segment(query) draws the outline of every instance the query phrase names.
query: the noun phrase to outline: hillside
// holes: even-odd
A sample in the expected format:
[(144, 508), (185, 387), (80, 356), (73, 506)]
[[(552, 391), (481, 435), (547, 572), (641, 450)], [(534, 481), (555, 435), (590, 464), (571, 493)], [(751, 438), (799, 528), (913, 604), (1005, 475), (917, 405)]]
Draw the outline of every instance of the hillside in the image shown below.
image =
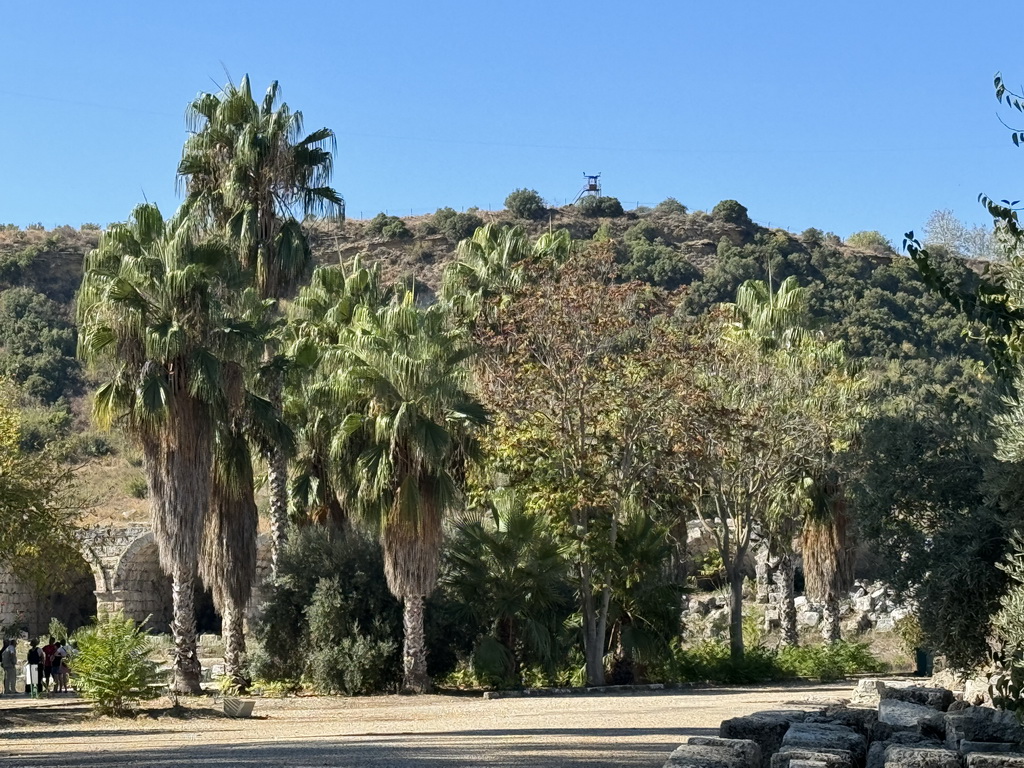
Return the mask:
[[(317, 263), (345, 263), (357, 254), (380, 265), (389, 280), (414, 279), (428, 295), (439, 288), (444, 265), (454, 257), (458, 241), (483, 223), (518, 224), (535, 236), (549, 229), (568, 229), (575, 239), (606, 241), (616, 251), (623, 277), (686, 292), (685, 311), (699, 315), (718, 302), (731, 300), (743, 280), (771, 276), (776, 282), (792, 274), (810, 288), (812, 310), (827, 335), (844, 340), (851, 355), (885, 361), (894, 372), (910, 367), (935, 384), (947, 384), (963, 376), (965, 368), (986, 358), (980, 346), (963, 338), (963, 322), (939, 299), (928, 293), (910, 261), (881, 246), (864, 251), (814, 229), (798, 234), (757, 226), (736, 201), (722, 201), (713, 212), (689, 211), (671, 198), (655, 208), (593, 216), (575, 206), (546, 210), (534, 220), (516, 219), (507, 211), (457, 211), (442, 208), (435, 215), (401, 218), (379, 216), (372, 220), (314, 221), (308, 224)], [(99, 229), (91, 226), (0, 230), (0, 373), (21, 388), (25, 444), (31, 448), (58, 439), (69, 461), (75, 462), (90, 509), (86, 519), (97, 521), (145, 520), (147, 507), (139, 460), (119, 436), (96, 432), (89, 421), (88, 383), (74, 355), (73, 299), (81, 278), (84, 255), (98, 243)], [(951, 258), (946, 265), (964, 283), (977, 278), (968, 263)]]

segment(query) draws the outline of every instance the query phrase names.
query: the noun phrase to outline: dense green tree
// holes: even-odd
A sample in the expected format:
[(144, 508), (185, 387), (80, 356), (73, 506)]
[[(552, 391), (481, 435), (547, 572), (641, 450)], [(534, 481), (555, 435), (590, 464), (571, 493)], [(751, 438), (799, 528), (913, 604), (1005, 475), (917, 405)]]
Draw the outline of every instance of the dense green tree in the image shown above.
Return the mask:
[(17, 287), (0, 292), (0, 374), (18, 384), (26, 395), (51, 404), (59, 398), (73, 396), (79, 391), (81, 384), (80, 366), (75, 356), (76, 336), (65, 307), (28, 287)]
[(505, 208), (511, 213), (518, 218), (531, 220), (541, 217), (546, 209), (543, 200), (535, 190), (520, 188), (509, 194), (505, 201)]

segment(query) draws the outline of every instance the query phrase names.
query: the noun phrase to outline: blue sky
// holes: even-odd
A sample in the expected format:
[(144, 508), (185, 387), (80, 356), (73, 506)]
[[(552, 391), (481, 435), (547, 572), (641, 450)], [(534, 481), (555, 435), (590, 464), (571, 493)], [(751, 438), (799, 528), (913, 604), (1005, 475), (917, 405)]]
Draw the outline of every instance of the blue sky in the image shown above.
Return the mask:
[(1011, 13), (978, 3), (888, 2), (647, 2), (432, 2), (234, 3), (180, 2), (6, 3), (0, 86), (0, 223), (103, 224), (122, 219), (145, 196), (169, 213), (176, 207), (175, 169), (185, 135), (183, 110), (192, 97), (248, 72), (259, 91), (276, 78), (289, 105), (304, 112), (307, 129), (329, 126), (338, 134), (335, 186), (346, 199), (350, 216), (434, 211), (438, 206), (500, 208), (507, 192), (526, 186), (559, 203), (579, 191), (583, 172), (601, 172), (605, 191), (631, 208), (673, 196), (693, 209), (709, 209), (722, 198), (737, 198), (757, 221), (798, 231), (813, 226), (845, 236), (860, 229), (878, 229), (896, 242), (937, 208), (949, 208), (970, 223), (986, 220), (977, 193), (1003, 198), (1024, 197), (1019, 154), (999, 120), (991, 76), (1000, 69), (1010, 83), (1024, 82), (1018, 27)]

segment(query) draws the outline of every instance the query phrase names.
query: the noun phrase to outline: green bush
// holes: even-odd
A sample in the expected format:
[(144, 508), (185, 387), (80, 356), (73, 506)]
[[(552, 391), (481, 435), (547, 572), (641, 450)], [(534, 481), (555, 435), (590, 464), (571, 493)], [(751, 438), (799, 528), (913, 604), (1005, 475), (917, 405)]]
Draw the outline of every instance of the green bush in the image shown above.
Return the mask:
[(861, 231), (852, 234), (846, 239), (846, 243), (850, 246), (864, 250), (879, 253), (891, 252), (893, 249), (892, 245), (886, 237), (877, 231)]
[(516, 217), (531, 220), (540, 218), (544, 213), (546, 209), (542, 198), (535, 190), (522, 188), (516, 190), (509, 194), (505, 200), (505, 208)]
[(460, 213), (449, 207), (437, 209), (433, 216), (428, 229), (444, 234), (449, 241), (458, 242), (471, 236), (480, 227), (484, 224), (482, 218), (474, 213), (467, 212)]
[(153, 648), (151, 639), (141, 626), (119, 612), (97, 619), (96, 623), (77, 632), (74, 637), (79, 651), (69, 666), (75, 676), (75, 686), (82, 696), (91, 701), (97, 713), (118, 716), (130, 716), (139, 701), (155, 698), (161, 694), (157, 685), (162, 681), (156, 665), (150, 658)]
[(602, 217), (612, 218), (621, 216), (625, 213), (619, 199), (612, 197), (588, 195), (582, 198), (577, 204), (577, 208), (582, 215), (593, 218)]
[(133, 475), (126, 480), (124, 487), (126, 494), (134, 498), (141, 499), (147, 498), (149, 494), (149, 490), (147, 481), (145, 477), (141, 475)]
[(736, 200), (728, 199), (719, 202), (713, 209), (711, 214), (712, 218), (720, 222), (728, 223), (744, 227), (749, 227), (752, 223), (748, 215), (747, 209)]
[(685, 215), (688, 209), (676, 199), (672, 197), (668, 197), (663, 201), (659, 203), (654, 207), (653, 212), (659, 215)]
[(376, 215), (369, 223), (368, 228), (370, 233), (389, 239), (407, 239), (413, 235), (403, 220), (395, 216), (390, 216), (382, 212)]
[(625, 259), (621, 269), (621, 276), (627, 280), (636, 280), (671, 290), (687, 285), (700, 278), (700, 272), (677, 251), (666, 245), (649, 243), (642, 239), (627, 241)]
[(839, 680), (856, 673), (881, 673), (887, 671), (887, 665), (875, 658), (868, 649), (868, 644), (840, 641), (835, 643), (783, 648), (778, 653), (776, 664), (782, 674), (794, 676), (819, 679), (824, 682)]
[(293, 532), (279, 562), (279, 577), (253, 630), (259, 642), (249, 658), (249, 671), (254, 679), (295, 684), (300, 679), (315, 690), (327, 693), (363, 693), (388, 691), (396, 687), (401, 673), (399, 647), (402, 631), (401, 605), (387, 590), (380, 547), (372, 538), (355, 531), (346, 532), (311, 526)]

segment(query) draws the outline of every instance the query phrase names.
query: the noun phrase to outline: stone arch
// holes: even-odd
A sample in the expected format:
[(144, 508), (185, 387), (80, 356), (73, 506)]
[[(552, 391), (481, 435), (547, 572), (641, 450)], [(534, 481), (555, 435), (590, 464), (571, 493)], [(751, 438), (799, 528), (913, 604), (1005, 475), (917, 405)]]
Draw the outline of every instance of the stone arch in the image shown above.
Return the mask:
[(140, 622), (148, 619), (148, 627), (152, 632), (169, 633), (172, 617), (171, 579), (163, 571), (160, 565), (158, 548), (153, 532), (146, 532), (131, 541), (120, 556), (111, 576), (110, 589), (111, 600), (107, 610), (123, 610), (126, 616)]
[(48, 632), (51, 618), (56, 618), (72, 631), (88, 623), (97, 612), (97, 584), (95, 570), (85, 555), (66, 564), (57, 587), (40, 589), (23, 581), (16, 573), (7, 568), (0, 569), (0, 623), (33, 636), (42, 636)]

